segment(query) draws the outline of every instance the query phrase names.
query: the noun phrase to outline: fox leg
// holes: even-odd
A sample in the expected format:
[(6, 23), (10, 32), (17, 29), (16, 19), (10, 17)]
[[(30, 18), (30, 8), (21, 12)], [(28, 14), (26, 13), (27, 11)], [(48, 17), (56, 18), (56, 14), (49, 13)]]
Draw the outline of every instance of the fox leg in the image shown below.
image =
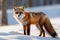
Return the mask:
[(43, 35), (42, 34), (42, 31), (39, 25), (37, 23), (36, 27), (38, 28), (40, 32), (39, 36)]
[(49, 19), (50, 18), (46, 18), (44, 24), (44, 26), (45, 28), (52, 37), (56, 37), (57, 35), (57, 34), (53, 28), (53, 27)]
[(30, 24), (27, 24), (27, 35), (30, 35)]
[(26, 34), (27, 26), (25, 25), (23, 26), (24, 34), (25, 36)]
[(40, 36), (41, 34), (44, 38), (45, 36), (45, 32), (42, 25), (40, 25), (41, 31)]
[(38, 24), (36, 25), (37, 27), (40, 31), (39, 37), (40, 36), (44, 35), (42, 36), (45, 37), (45, 32), (42, 27), (44, 27)]
[[(39, 22), (40, 31), (41, 31), (40, 35), (44, 35), (42, 36), (45, 37), (45, 32), (43, 28), (44, 24), (43, 26), (46, 16), (44, 15), (43, 14), (40, 18), (38, 24)], [(44, 16), (45, 16), (45, 17), (44, 18)]]
[(42, 36), (42, 34), (44, 38), (45, 36), (45, 31), (41, 31), (40, 35), (38, 36)]
[(24, 25), (23, 29), (24, 27), (24, 35), (30, 35), (30, 24), (26, 24), (28, 25)]
[(43, 37), (45, 37), (45, 31), (43, 29)]
[(42, 31), (41, 31), (39, 36), (42, 36)]

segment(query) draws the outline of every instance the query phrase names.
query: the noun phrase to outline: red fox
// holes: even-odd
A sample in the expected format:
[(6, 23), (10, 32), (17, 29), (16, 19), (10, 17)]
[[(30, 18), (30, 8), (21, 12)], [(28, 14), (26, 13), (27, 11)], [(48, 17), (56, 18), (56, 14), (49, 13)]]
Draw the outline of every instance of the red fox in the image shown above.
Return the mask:
[(20, 24), (20, 21), (22, 23), (24, 30), (24, 35), (30, 35), (30, 26), (31, 24), (35, 24), (36, 26), (40, 31), (39, 37), (40, 36), (44, 35), (42, 36), (45, 37), (45, 32), (43, 28), (44, 27), (49, 34), (53, 37), (57, 37), (57, 34), (53, 28), (51, 23), (49, 19), (46, 15), (47, 14), (45, 14), (42, 12), (26, 12), (24, 11), (24, 7), (22, 5), (21, 7), (15, 6), (14, 9), (14, 14), (13, 14), (16, 21)]

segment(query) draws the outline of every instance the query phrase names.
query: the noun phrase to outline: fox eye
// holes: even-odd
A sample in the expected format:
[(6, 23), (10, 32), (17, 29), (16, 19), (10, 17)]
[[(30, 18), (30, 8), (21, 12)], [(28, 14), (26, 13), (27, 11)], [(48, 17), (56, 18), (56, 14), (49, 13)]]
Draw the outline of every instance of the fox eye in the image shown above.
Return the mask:
[(20, 13), (18, 12), (14, 13), (16, 14)]

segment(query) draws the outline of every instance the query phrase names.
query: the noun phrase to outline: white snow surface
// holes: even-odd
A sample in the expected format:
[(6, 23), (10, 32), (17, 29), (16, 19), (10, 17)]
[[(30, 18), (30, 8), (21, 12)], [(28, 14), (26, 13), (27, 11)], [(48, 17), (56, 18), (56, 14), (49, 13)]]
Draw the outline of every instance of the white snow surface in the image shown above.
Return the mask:
[[(39, 31), (36, 27), (35, 25), (31, 25), (31, 29), (30, 36), (24, 35), (23, 32), (23, 28), (22, 24), (20, 25), (14, 25), (2, 26), (0, 28), (0, 39), (3, 40), (41, 40), (39, 39), (43, 40), (46, 39), (44, 40), (49, 40), (47, 39), (54, 40), (60, 40), (60, 39), (59, 39), (60, 37), (60, 24), (59, 26), (60, 22), (60, 18), (53, 18), (55, 19), (51, 19), (51, 22), (53, 26), (59, 37), (59, 38), (52, 38), (51, 37), (45, 30), (46, 34), (46, 37), (44, 38), (45, 37), (40, 37), (38, 36), (40, 32)], [(58, 21), (57, 22), (57, 20), (58, 20)], [(49, 37), (50, 37), (51, 38), (49, 38)]]

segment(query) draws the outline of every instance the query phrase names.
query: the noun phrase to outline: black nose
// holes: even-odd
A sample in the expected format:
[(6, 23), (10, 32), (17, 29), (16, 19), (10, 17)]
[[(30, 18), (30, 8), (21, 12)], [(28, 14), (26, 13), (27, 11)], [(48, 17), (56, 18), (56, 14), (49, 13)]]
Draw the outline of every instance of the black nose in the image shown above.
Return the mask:
[(18, 17), (20, 16), (19, 14)]

